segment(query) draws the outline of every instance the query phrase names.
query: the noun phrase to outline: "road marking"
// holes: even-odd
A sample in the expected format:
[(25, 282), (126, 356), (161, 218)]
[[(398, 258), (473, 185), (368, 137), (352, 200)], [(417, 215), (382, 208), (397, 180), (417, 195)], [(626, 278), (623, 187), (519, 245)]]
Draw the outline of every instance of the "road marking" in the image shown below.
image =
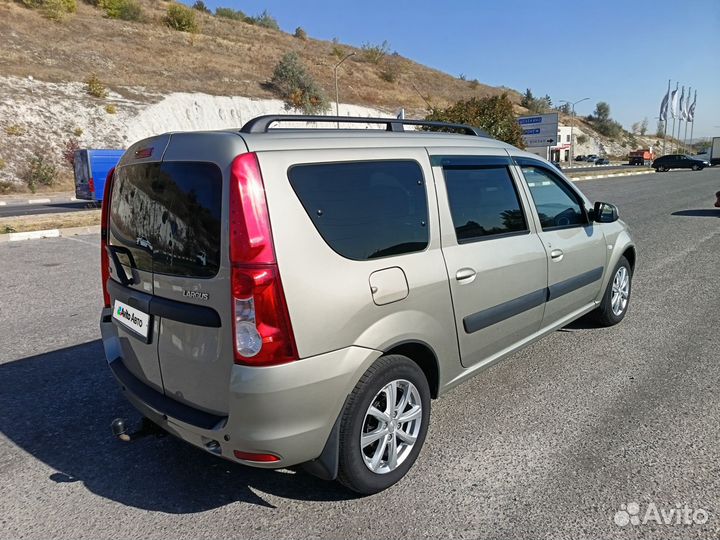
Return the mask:
[(65, 235), (61, 236), (66, 239), (79, 242), (90, 245), (94, 247), (98, 246), (98, 243), (85, 240), (72, 236), (63, 236)]
[(51, 203), (51, 199), (47, 198), (42, 198), (44, 199), (30, 199), (28, 200), (28, 204), (47, 204)]
[(5, 206), (7, 203), (4, 201), (0, 201), (0, 206)]

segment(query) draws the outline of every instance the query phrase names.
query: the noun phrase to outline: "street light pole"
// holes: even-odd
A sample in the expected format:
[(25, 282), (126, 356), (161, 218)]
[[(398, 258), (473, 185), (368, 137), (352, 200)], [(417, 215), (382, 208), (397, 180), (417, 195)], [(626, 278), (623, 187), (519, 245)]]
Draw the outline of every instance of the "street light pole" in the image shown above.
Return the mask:
[(574, 125), (575, 109), (575, 105), (591, 98), (587, 97), (574, 102), (571, 102), (567, 100), (560, 100), (561, 103), (567, 103), (571, 105), (571, 120), (570, 149), (570, 162), (574, 162)]
[[(334, 78), (336, 94), (336, 116), (339, 116), (339, 92), (337, 71), (340, 65), (344, 63), (347, 59), (355, 55), (355, 52), (351, 52), (341, 59), (334, 67)], [(339, 120), (337, 126), (339, 129)]]

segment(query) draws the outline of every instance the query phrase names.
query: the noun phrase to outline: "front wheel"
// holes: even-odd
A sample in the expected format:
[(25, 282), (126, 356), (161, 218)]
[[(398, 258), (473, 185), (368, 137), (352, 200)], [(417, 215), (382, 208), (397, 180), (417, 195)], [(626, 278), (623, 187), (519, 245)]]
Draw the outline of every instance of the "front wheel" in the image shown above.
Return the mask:
[(630, 300), (632, 284), (632, 269), (627, 259), (623, 255), (618, 262), (615, 268), (611, 279), (608, 284), (600, 305), (594, 312), (594, 318), (601, 326), (611, 326), (620, 323), (626, 315)]
[(693, 171), (697, 171), (701, 170), (701, 167), (697, 165), (693, 165), (692, 168)]
[(430, 391), (427, 379), (418, 365), (403, 355), (389, 355), (380, 358), (366, 371), (351, 393), (344, 409), (340, 430), (340, 447), (338, 481), (352, 490), (365, 495), (379, 492), (393, 485), (405, 476), (417, 458), (427, 434), (430, 414)]

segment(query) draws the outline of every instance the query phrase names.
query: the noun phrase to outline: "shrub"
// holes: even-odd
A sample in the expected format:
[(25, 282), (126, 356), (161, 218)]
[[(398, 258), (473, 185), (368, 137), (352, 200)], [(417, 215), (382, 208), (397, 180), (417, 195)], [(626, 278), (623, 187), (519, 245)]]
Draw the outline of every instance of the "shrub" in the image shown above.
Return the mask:
[(51, 186), (57, 181), (58, 175), (57, 169), (38, 148), (30, 159), (21, 174), (21, 179), (25, 182), (32, 193), (36, 192), (38, 185)]
[(217, 7), (214, 14), (218, 17), (230, 19), (240, 21), (246, 21), (246, 16), (242, 11), (231, 9), (233, 8)]
[(27, 7), (33, 9), (39, 9), (45, 18), (58, 21), (64, 19), (68, 14), (75, 13), (77, 9), (77, 0), (21, 0), (21, 3)]
[(471, 88), (475, 88), (478, 87), (480, 83), (478, 79), (476, 78), (469, 81), (469, 85)]
[(21, 126), (17, 124), (15, 124), (8, 126), (5, 130), (7, 135), (14, 136), (20, 136), (24, 134), (25, 133), (25, 129)]
[(196, 2), (192, 5), (192, 9), (194, 9), (203, 13), (210, 14), (212, 13), (210, 9), (206, 6), (203, 0), (196, 0)]
[[(14, 182), (4, 180), (0, 180), (0, 194), (7, 194), (12, 192), (16, 190), (17, 186)], [(5, 232), (16, 232), (13, 230), (7, 230), (10, 226), (6, 226)]]
[(198, 31), (198, 25), (195, 16), (195, 11), (181, 4), (173, 3), (168, 6), (165, 19), (165, 24), (169, 27), (176, 30), (194, 33)]
[(492, 136), (498, 139), (523, 149), (522, 131), (514, 115), (513, 104), (505, 92), (501, 95), (483, 98), (472, 98), (466, 101), (460, 101), (445, 109), (435, 109), (424, 119), (432, 121), (440, 121), (454, 123), (463, 123), (482, 128)]
[(107, 104), (105, 107), (105, 111), (109, 114), (116, 114), (117, 112), (117, 106), (114, 104)]
[(262, 27), (276, 30), (280, 30), (277, 20), (273, 17), (265, 10), (260, 14), (256, 16), (247, 18), (246, 22)]
[(0, 171), (4, 169), (6, 166), (6, 161), (4, 159), (0, 158)]
[(104, 10), (107, 17), (110, 18), (131, 21), (141, 21), (143, 18), (142, 8), (138, 0), (100, 0), (99, 6)]
[(62, 152), (62, 156), (63, 162), (70, 166), (72, 169), (74, 166), (74, 160), (75, 152), (80, 149), (80, 146), (78, 140), (73, 138), (71, 138), (66, 141), (65, 147)]
[(342, 59), (346, 54), (346, 52), (345, 48), (337, 44), (333, 44), (333, 46), (331, 50), (331, 55), (337, 57), (335, 58)]
[(82, 128), (78, 127), (73, 130), (74, 137), (80, 137), (83, 135), (84, 131)]
[(389, 83), (393, 83), (397, 81), (397, 73), (389, 68), (386, 68), (380, 71), (379, 76), (382, 80)]
[(97, 98), (106, 98), (108, 94), (107, 90), (104, 85), (97, 76), (97, 75), (93, 73), (88, 78), (85, 82), (86, 82), (86, 90), (88, 94)]
[(467, 80), (465, 75), (464, 73), (460, 73), (458, 76), (458, 79), (462, 81), (466, 81)]
[(389, 51), (389, 45), (387, 41), (384, 41), (380, 44), (373, 45), (367, 42), (362, 45), (362, 56), (365, 61), (375, 64), (379, 64)]
[(292, 51), (284, 55), (275, 67), (272, 78), (270, 82), (276, 92), (283, 100), (286, 106), (302, 110), (306, 114), (317, 114), (325, 111), (328, 107), (328, 102), (321, 89), (307, 71), (297, 54)]
[(301, 27), (297, 27), (295, 31), (294, 36), (295, 37), (302, 40), (307, 40), (308, 38), (307, 32)]
[(588, 141), (588, 137), (586, 135), (582, 134), (581, 134), (576, 137), (576, 139), (577, 143), (581, 145), (586, 143)]

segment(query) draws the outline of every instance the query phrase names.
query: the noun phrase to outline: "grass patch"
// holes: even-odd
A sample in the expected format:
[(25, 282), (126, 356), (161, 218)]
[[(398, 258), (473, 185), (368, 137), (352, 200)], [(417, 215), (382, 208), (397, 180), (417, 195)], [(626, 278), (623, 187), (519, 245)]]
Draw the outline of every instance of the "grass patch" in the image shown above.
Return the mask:
[(40, 215), (4, 217), (0, 219), (0, 234), (5, 234), (13, 232), (26, 232), (50, 229), (100, 225), (100, 221), (101, 209), (92, 209), (92, 210), (64, 213)]

